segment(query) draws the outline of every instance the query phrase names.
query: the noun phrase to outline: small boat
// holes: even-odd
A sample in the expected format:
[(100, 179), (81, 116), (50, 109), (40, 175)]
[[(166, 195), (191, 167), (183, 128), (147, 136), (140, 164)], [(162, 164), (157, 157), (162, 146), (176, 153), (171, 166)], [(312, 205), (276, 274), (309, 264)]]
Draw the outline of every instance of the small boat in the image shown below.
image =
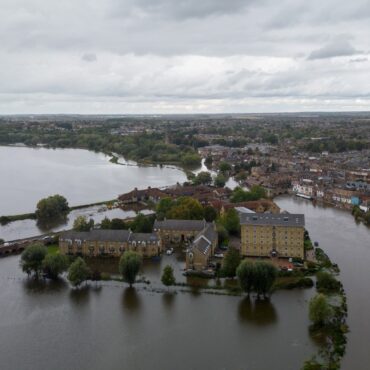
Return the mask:
[(319, 246), (319, 242), (315, 241), (314, 244), (315, 247), (318, 247)]

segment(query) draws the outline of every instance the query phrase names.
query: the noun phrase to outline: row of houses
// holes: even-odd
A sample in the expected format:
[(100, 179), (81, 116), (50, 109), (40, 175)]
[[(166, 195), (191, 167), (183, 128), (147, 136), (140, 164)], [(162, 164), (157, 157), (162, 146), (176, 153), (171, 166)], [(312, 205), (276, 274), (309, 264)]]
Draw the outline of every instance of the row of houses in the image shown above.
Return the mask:
[(138, 189), (136, 188), (130, 192), (120, 195), (118, 198), (119, 203), (123, 206), (130, 204), (151, 202), (156, 203), (165, 198), (176, 198), (184, 196), (190, 196), (197, 200), (203, 204), (209, 204), (212, 200), (228, 199), (231, 193), (231, 190), (227, 188), (215, 188), (203, 185), (193, 186), (184, 186), (177, 184), (176, 186), (164, 188), (162, 189), (149, 187), (145, 189)]
[(324, 182), (319, 178), (317, 181), (313, 179), (307, 179), (303, 178), (292, 183), (292, 190), (295, 195), (306, 198), (325, 202), (330, 204), (337, 205), (347, 208), (351, 208), (354, 206), (358, 206), (366, 212), (370, 209), (370, 186), (366, 182), (360, 181), (347, 182), (344, 186), (336, 186), (332, 183)]
[(119, 257), (126, 251), (133, 251), (138, 253), (144, 258), (148, 258), (160, 256), (166, 248), (174, 244), (185, 243), (188, 247), (186, 254), (186, 269), (200, 270), (206, 268), (210, 259), (214, 254), (218, 241), (218, 237), (215, 223), (210, 223), (203, 220), (164, 220), (155, 222), (152, 233), (134, 233), (130, 230), (109, 230), (97, 229), (84, 232), (72, 231), (68, 231), (61, 234), (59, 240), (59, 245), (61, 253), (67, 255), (79, 255), (89, 257)]

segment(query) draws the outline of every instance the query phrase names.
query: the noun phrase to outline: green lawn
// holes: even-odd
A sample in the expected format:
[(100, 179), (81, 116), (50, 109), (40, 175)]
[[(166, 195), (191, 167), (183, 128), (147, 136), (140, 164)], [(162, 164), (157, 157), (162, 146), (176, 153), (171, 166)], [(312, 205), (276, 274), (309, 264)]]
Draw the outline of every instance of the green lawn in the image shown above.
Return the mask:
[(52, 254), (53, 255), (58, 254), (60, 253), (59, 248), (60, 247), (56, 244), (52, 244), (52, 245), (47, 246), (48, 254)]

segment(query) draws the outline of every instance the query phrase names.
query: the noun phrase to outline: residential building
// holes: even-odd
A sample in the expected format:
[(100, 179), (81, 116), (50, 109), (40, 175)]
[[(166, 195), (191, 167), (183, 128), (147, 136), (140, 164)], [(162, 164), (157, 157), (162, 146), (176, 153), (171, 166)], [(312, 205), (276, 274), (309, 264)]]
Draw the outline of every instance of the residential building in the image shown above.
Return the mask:
[(198, 233), (191, 245), (188, 249), (186, 255), (186, 268), (193, 270), (203, 270), (208, 267), (209, 261), (215, 250), (217, 246), (218, 238), (217, 231), (214, 223), (207, 223), (204, 229)]
[(285, 213), (279, 214), (257, 213), (240, 213), (241, 235), (241, 253), (243, 256), (280, 257), (293, 257), (304, 258), (304, 229), (305, 223), (303, 214), (291, 214)]
[(162, 251), (162, 244), (158, 235), (154, 233), (134, 233), (129, 230), (104, 230), (100, 229), (84, 232), (68, 231), (61, 234), (59, 240), (59, 245), (61, 253), (67, 255), (79, 255), (93, 257), (104, 256), (119, 257), (127, 250), (135, 251), (144, 257), (149, 257), (158, 256)]

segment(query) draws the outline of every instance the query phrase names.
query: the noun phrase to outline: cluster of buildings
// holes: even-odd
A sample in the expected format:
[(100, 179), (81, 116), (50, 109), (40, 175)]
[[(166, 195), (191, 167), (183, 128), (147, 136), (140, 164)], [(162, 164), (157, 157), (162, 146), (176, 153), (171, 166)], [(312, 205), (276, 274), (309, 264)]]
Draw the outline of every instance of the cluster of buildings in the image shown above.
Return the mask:
[(153, 233), (134, 233), (130, 230), (110, 230), (96, 229), (89, 231), (80, 232), (76, 231), (67, 231), (61, 234), (59, 238), (59, 247), (62, 254), (69, 255), (79, 255), (89, 257), (119, 257), (126, 251), (133, 251), (140, 254), (144, 258), (148, 258), (160, 256), (164, 251), (172, 245), (176, 245), (183, 243), (188, 246), (186, 254), (186, 268), (193, 270), (201, 270), (208, 267), (209, 259), (214, 255), (218, 242), (218, 236), (215, 223), (210, 223), (203, 220), (166, 220), (160, 221), (156, 220), (153, 229)]
[[(172, 246), (181, 244), (186, 246), (186, 269), (200, 271), (207, 269), (218, 248), (218, 235), (215, 223), (202, 220), (187, 220), (165, 219), (155, 221), (152, 233), (134, 233), (129, 230), (109, 230), (97, 229), (86, 232), (68, 231), (61, 234), (59, 240), (60, 252), (67, 255), (80, 255), (90, 257), (119, 257), (127, 250), (138, 252), (143, 258), (159, 257), (164, 251)], [(243, 257), (264, 257), (299, 258), (304, 259), (305, 255), (304, 244), (304, 216), (300, 214), (276, 213), (256, 213), (249, 210), (249, 212), (239, 211), (241, 231), (240, 252)]]

